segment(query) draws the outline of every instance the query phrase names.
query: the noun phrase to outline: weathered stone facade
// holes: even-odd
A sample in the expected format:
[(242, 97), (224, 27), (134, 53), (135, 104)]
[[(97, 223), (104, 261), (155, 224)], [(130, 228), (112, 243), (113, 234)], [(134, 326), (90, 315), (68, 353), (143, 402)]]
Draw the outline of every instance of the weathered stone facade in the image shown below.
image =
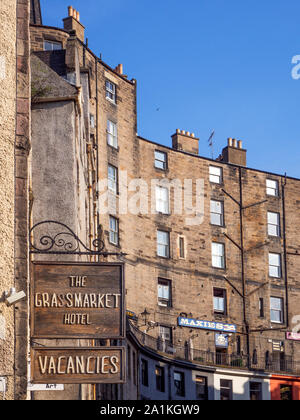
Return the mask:
[(1, 148), (2, 152), (1, 161), (1, 191), (3, 195), (1, 199), (1, 241), (3, 248), (0, 253), (3, 260), (1, 264), (2, 273), (1, 291), (2, 295), (1, 312), (1, 340), (0, 374), (5, 380), (5, 399), (24, 399), (27, 395), (27, 377), (28, 321), (27, 298), (14, 305), (7, 307), (4, 302), (4, 291), (9, 292), (11, 288), (24, 291), (28, 297), (28, 249), (27, 245), (28, 209), (28, 155), (30, 148), (30, 115), (29, 111), (30, 97), (29, 52), (29, 0), (19, 0), (18, 1), (2, 2), (0, 7), (1, 17), (3, 24), (1, 30), (1, 69), (0, 73), (1, 105)]
[[(47, 219), (54, 219), (69, 225), (90, 248), (102, 227), (107, 252), (122, 252), (127, 255), (118, 258), (125, 262), (126, 307), (138, 316), (133, 323), (138, 341), (131, 345), (132, 382), (120, 394), (129, 399), (139, 389), (138, 348), (144, 339), (157, 346), (163, 328), (168, 331), (168, 349), (159, 347), (155, 357), (170, 365), (184, 359), (204, 369), (207, 355), (213, 355), (210, 366), (228, 356), (242, 367), (244, 378), (248, 367), (262, 372), (271, 359), (280, 361), (273, 369), (300, 376), (300, 343), (285, 337), (298, 323), (300, 287), (298, 276), (300, 265), (297, 227), (300, 220), (300, 183), (298, 179), (248, 168), (246, 164), (246, 150), (232, 138), (217, 160), (201, 157), (197, 136), (179, 129), (172, 137), (172, 148), (142, 138), (137, 133), (137, 82), (123, 74), (123, 65), (113, 69), (96, 56), (85, 43), (84, 26), (80, 23), (78, 12), (69, 9), (69, 16), (64, 19), (64, 29), (42, 26), (40, 10), (32, 11), (29, 39), (29, 1), (18, 0), (14, 6), (0, 5), (0, 15), (7, 26), (2, 27), (1, 37), (10, 48), (0, 49), (0, 108), (5, 110), (6, 116), (0, 136), (1, 218), (0, 227), (3, 240), (1, 252), (1, 289), (6, 290), (13, 286), (28, 293), (29, 277), (28, 231), (35, 223)], [(0, 310), (0, 377), (6, 378), (6, 399), (34, 398), (39, 399), (89, 399), (108, 396), (108, 390), (90, 387), (67, 386), (62, 393), (27, 394), (27, 359), (29, 347), (28, 298), (9, 308), (2, 302)], [(236, 331), (228, 336), (228, 348), (222, 348), (217, 360), (216, 331), (178, 326), (178, 316), (212, 322), (236, 325)], [(157, 211), (154, 180), (168, 182), (169, 208), (167, 212)], [(223, 222), (219, 226), (211, 223), (211, 200), (221, 203)], [(212, 243), (223, 245), (222, 266), (217, 268), (212, 265)], [(102, 200), (106, 191), (101, 182), (107, 181), (109, 166), (114, 172), (115, 191), (108, 194), (108, 200)], [(168, 239), (166, 256), (158, 256), (158, 231), (165, 232)], [(163, 305), (158, 298), (158, 282), (160, 278), (169, 286), (168, 300)], [(279, 215), (276, 234), (271, 236), (267, 228), (269, 212)], [(281, 308), (274, 308), (280, 320), (271, 319), (271, 298), (281, 299)], [(216, 310), (214, 303), (215, 290), (222, 291), (224, 310)], [(267, 179), (278, 184), (274, 195), (267, 192)], [(212, 165), (220, 174), (218, 183), (209, 177)], [(164, 165), (155, 165), (155, 152), (166, 158)], [(270, 266), (269, 253), (277, 255), (279, 266)], [(196, 209), (196, 193), (200, 193), (200, 207)], [(46, 43), (55, 46), (54, 50), (44, 51)], [(270, 276), (270, 268), (278, 270), (278, 276)], [(186, 197), (184, 188), (190, 185), (192, 189)], [(112, 230), (110, 217), (114, 217), (115, 231)], [(194, 199), (178, 212), (189, 198)], [(116, 257), (100, 257), (114, 262)]]
[[(216, 352), (214, 332), (179, 327), (176, 320), (181, 313), (191, 318), (235, 324), (238, 332), (230, 336), (228, 354), (240, 354), (252, 357), (255, 350), (259, 364), (264, 364), (267, 351), (272, 354), (275, 341), (283, 342), (284, 353), (291, 361), (298, 362), (300, 358), (298, 342), (285, 339), (286, 332), (294, 328), (293, 317), (299, 314), (299, 285), (297, 279), (300, 261), (295, 253), (299, 247), (299, 240), (295, 231), (299, 209), (299, 180), (246, 167), (246, 150), (232, 138), (217, 161), (197, 156), (197, 138), (191, 133), (178, 131), (173, 137), (173, 148), (169, 148), (137, 136), (136, 82), (123, 75), (121, 66), (113, 69), (96, 57), (82, 41), (83, 36), (80, 32), (81, 41), (75, 41), (81, 69), (88, 73), (91, 92), (90, 113), (94, 116), (96, 128), (91, 133), (98, 147), (98, 180), (107, 179), (108, 164), (117, 169), (119, 179), (118, 194), (112, 197), (112, 208), (106, 212), (105, 203), (99, 206), (99, 219), (104, 231), (108, 251), (125, 251), (127, 302), (127, 308), (139, 315), (138, 325), (154, 337), (159, 336), (159, 325), (169, 327), (172, 332), (172, 342), (174, 346), (183, 346), (193, 336), (193, 349)], [(197, 178), (203, 180), (204, 190), (203, 195), (204, 213), (200, 223), (190, 227), (186, 222), (187, 214), (177, 214), (173, 211), (176, 198), (172, 188), (170, 190), (170, 214), (122, 211), (114, 213), (113, 207), (123, 206), (124, 190), (130, 202), (137, 189), (130, 191), (127, 184), (136, 179), (145, 181), (150, 194), (152, 179), (179, 180), (183, 186), (185, 180), (192, 180), (195, 192)], [(47, 39), (49, 32), (54, 39), (68, 45), (63, 30), (32, 25), (32, 49), (39, 50), (43, 39)], [(158, 278), (169, 280), (171, 285), (172, 305), (165, 307), (158, 304)], [(215, 226), (210, 223), (210, 199), (222, 202), (224, 207), (224, 226)], [(168, 231), (170, 240), (170, 258), (157, 257), (157, 230)], [(226, 265), (221, 269), (212, 267), (212, 242), (224, 244)], [(226, 314), (216, 313), (213, 306), (213, 288), (223, 289), (226, 293)], [(282, 298), (282, 323), (275, 323), (270, 321), (270, 297)], [(280, 235), (275, 237), (268, 235), (268, 212), (280, 214)], [(278, 278), (269, 277), (269, 253), (280, 254), (281, 272)], [(109, 215), (117, 217), (119, 230), (119, 243), (113, 246), (109, 240)], [(113, 147), (107, 143), (108, 119), (117, 126), (118, 147)], [(154, 163), (156, 150), (166, 153), (168, 164), (166, 170), (156, 169)], [(221, 168), (223, 174), (220, 185), (209, 181), (209, 169), (211, 165)], [(266, 194), (266, 179), (278, 181), (279, 194), (275, 197)], [(115, 100), (110, 100), (106, 94), (106, 80), (113, 84), (115, 91)], [(142, 313), (146, 308), (154, 327), (143, 327)], [(179, 254), (179, 238), (184, 238), (185, 251), (183, 259)], [(149, 193), (147, 209), (151, 209), (151, 198)]]
[[(15, 205), (14, 194), (14, 154), (15, 132), (16, 92), (16, 27), (17, 23), (16, 16), (16, 1), (9, 3), (1, 2), (0, 9), (0, 15), (2, 23), (0, 33), (1, 44), (0, 49), (0, 113), (1, 117), (0, 144), (0, 216), (0, 230), (1, 234), (0, 257), (0, 268), (1, 274), (0, 278), (1, 296), (4, 290), (8, 291), (14, 284), (14, 211)], [(0, 314), (0, 377), (4, 377), (6, 390), (6, 398), (12, 399), (14, 394), (13, 386), (14, 364), (14, 340), (14, 311), (13, 307), (8, 307), (1, 301)]]

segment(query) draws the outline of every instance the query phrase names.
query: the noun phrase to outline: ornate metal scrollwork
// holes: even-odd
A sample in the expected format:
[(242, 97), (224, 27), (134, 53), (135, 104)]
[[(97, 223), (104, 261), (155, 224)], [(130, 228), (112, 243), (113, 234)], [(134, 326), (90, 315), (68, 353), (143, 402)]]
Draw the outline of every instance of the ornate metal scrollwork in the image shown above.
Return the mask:
[[(66, 254), (89, 255), (121, 255), (118, 253), (113, 253), (103, 252), (105, 245), (102, 237), (102, 227), (99, 227), (99, 237), (93, 240), (92, 245), (94, 249), (88, 248), (70, 228), (63, 223), (51, 220), (47, 220), (35, 224), (30, 230), (29, 235), (30, 253), (55, 254)], [(34, 233), (39, 231), (39, 230), (43, 225), (48, 228), (46, 233), (41, 235), (38, 241), (34, 243)], [(49, 234), (50, 225), (55, 226), (55, 234)], [(57, 233), (57, 228), (64, 229)]]

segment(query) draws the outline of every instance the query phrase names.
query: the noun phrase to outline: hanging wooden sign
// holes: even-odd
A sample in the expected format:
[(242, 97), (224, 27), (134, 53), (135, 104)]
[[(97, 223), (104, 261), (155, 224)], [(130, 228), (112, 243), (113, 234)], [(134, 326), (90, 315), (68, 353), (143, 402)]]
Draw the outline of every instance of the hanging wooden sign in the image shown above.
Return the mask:
[(116, 339), (125, 338), (125, 317), (124, 286), (123, 263), (71, 263), (33, 262), (31, 266), (31, 334), (32, 338), (69, 338)]
[(78, 383), (83, 384), (90, 384), (101, 383), (118, 384), (125, 383), (125, 347), (85, 347), (71, 348), (31, 347), (31, 383), (36, 384), (74, 384)]

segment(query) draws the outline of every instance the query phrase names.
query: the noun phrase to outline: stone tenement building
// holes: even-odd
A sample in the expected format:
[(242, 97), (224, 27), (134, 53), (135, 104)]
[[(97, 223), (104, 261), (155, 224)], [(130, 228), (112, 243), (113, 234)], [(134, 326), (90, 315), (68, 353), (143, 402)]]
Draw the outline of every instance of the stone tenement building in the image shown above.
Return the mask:
[[(300, 221), (300, 179), (248, 168), (242, 142), (229, 138), (220, 156), (215, 160), (202, 157), (198, 138), (192, 133), (177, 128), (172, 137), (172, 147), (167, 147), (137, 135), (137, 82), (124, 74), (122, 65), (112, 68), (95, 55), (88, 47), (79, 13), (70, 6), (62, 28), (43, 26), (38, 0), (31, 4), (30, 42), (31, 58), (31, 149), (29, 163), (30, 181), (21, 192), (29, 195), (28, 208), (31, 225), (51, 218), (70, 225), (85, 242), (90, 244), (97, 235), (97, 225), (102, 227), (105, 251), (127, 254), (117, 259), (125, 263), (126, 308), (128, 312), (127, 333), (127, 383), (123, 385), (107, 385), (87, 388), (66, 386), (64, 391), (28, 394), (26, 398), (59, 399), (95, 398), (105, 399), (300, 399), (300, 336), (298, 332), (300, 287), (298, 276), (300, 268), (300, 240), (296, 232)], [(12, 357), (0, 329), (1, 358)], [(17, 351), (19, 363), (26, 364), (26, 355), (19, 347)], [(27, 330), (29, 314), (23, 310), (23, 322)], [(116, 261), (116, 257), (107, 257), (107, 261)], [(30, 262), (24, 255), (24, 265)], [(4, 378), (10, 375), (0, 371)]]

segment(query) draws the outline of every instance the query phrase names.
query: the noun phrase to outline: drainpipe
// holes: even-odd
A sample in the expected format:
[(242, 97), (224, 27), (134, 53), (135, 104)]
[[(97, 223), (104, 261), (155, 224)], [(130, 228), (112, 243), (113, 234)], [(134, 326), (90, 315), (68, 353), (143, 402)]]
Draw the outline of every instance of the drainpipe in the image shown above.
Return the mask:
[[(99, 59), (95, 58), (95, 69), (96, 89), (96, 185), (96, 193), (97, 205), (99, 205), (98, 200), (98, 192), (99, 172), (99, 154), (98, 156), (99, 150), (99, 133), (98, 135), (99, 129), (99, 121), (98, 100), (98, 60)], [(99, 232), (100, 219), (99, 216), (99, 211), (97, 211), (97, 222), (96, 231), (97, 231), (96, 235), (98, 238)], [(96, 258), (97, 258), (99, 263), (100, 258), (99, 254)]]
[(289, 305), (288, 288), (287, 257), (286, 233), (286, 222), (285, 201), (285, 194), (286, 178), (286, 174), (285, 177), (284, 182), (282, 182), (282, 201), (283, 221), (283, 236), (284, 256), (284, 267), (285, 283), (286, 303), (285, 301), (286, 307), (286, 327), (289, 328)]
[(240, 236), (241, 258), (241, 272), (243, 293), (243, 314), (244, 322), (246, 330), (246, 334), (247, 356), (247, 360), (248, 368), (250, 368), (250, 355), (249, 332), (249, 325), (247, 320), (246, 301), (246, 286), (245, 273), (244, 254), (244, 250), (243, 227), (243, 199), (242, 176), (242, 169), (243, 168), (239, 167), (239, 177), (240, 199), (239, 205), (240, 211)]

